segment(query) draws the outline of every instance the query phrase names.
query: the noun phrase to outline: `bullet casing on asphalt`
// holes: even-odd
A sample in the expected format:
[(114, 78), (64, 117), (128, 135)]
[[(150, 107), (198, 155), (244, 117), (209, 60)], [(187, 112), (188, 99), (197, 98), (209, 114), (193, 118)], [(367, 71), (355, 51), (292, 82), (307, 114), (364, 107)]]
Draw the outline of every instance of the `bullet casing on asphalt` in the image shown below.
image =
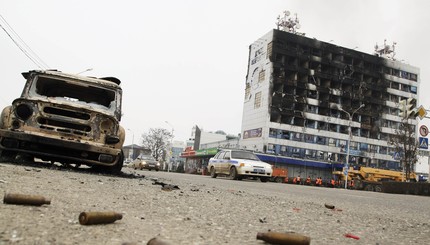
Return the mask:
[(6, 193), (4, 196), (3, 202), (6, 204), (30, 205), (39, 206), (43, 205), (44, 204), (48, 204), (48, 206), (51, 202), (51, 200), (39, 195), (31, 195), (12, 193)]
[(104, 224), (116, 222), (116, 220), (121, 220), (122, 218), (122, 214), (120, 213), (115, 212), (111, 211), (106, 211), (108, 212), (84, 212), (80, 213), (79, 217), (79, 221), (81, 225)]
[(282, 244), (295, 245), (309, 245), (311, 240), (311, 238), (297, 233), (291, 232), (287, 233), (273, 232), (268, 232), (260, 233), (261, 232), (257, 233), (257, 240), (262, 240), (268, 243), (273, 244), (277, 244), (284, 245)]

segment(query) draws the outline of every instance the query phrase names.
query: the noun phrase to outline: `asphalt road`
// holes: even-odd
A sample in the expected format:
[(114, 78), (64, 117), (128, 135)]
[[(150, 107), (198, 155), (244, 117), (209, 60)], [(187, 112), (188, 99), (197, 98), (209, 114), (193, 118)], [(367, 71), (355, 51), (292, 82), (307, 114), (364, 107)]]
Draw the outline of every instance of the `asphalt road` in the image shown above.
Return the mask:
[[(430, 197), (401, 195), (274, 183), (263, 183), (251, 180), (233, 181), (220, 177), (213, 179), (207, 176), (140, 170), (124, 169), (122, 176), (102, 175), (85, 170), (76, 170), (53, 167), (45, 167), (0, 163), (0, 191), (7, 193), (39, 194), (53, 199), (51, 204), (40, 207), (0, 204), (0, 244), (146, 244), (151, 238), (158, 237), (172, 244), (265, 244), (255, 238), (258, 232), (274, 231), (281, 232), (296, 232), (311, 237), (311, 244), (428, 244), (430, 236)], [(87, 226), (79, 225), (78, 216), (82, 211), (108, 211), (118, 211), (124, 215), (122, 219), (110, 224)], [(335, 205), (335, 209), (326, 209), (325, 204)], [(169, 188), (162, 189), (162, 185)]]

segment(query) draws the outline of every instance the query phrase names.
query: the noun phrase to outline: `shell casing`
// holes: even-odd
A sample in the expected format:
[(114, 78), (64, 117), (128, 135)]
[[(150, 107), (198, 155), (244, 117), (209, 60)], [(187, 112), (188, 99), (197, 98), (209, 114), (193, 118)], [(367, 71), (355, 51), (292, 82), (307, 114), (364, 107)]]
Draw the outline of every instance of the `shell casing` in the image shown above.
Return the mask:
[(291, 232), (288, 233), (272, 232), (259, 233), (261, 232), (257, 233), (257, 240), (262, 240), (269, 243), (273, 244), (277, 244), (302, 245), (309, 245), (311, 240), (311, 238), (297, 233)]
[(112, 223), (123, 218), (121, 213), (114, 212), (112, 211), (108, 211), (106, 212), (84, 212), (80, 213), (79, 218), (79, 223), (82, 225), (103, 224)]
[(6, 193), (4, 196), (3, 202), (6, 204), (30, 205), (40, 206), (44, 204), (50, 205), (51, 201), (51, 200), (39, 195), (31, 195), (12, 193)]

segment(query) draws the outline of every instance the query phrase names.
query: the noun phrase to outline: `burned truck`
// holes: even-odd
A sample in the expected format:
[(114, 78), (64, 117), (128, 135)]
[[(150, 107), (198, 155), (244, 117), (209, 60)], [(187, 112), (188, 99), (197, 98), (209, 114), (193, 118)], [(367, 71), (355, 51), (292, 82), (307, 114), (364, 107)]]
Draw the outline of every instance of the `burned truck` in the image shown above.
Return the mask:
[(120, 125), (122, 92), (119, 79), (113, 77), (99, 78), (81, 76), (52, 70), (32, 71), (22, 73), (26, 81), (22, 94), (3, 110), (0, 117), (0, 159), (13, 161), (19, 159), (31, 160), (35, 158), (52, 163), (58, 163), (77, 166), (86, 165), (98, 170), (118, 173), (122, 169), (124, 157), (122, 150), (125, 137), (125, 129)]

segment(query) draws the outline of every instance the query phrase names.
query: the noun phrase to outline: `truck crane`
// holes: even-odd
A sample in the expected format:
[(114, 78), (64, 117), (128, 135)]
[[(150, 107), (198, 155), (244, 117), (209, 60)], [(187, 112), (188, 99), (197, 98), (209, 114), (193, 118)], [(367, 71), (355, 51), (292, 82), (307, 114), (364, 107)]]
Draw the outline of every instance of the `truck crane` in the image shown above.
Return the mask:
[[(400, 182), (407, 181), (416, 182), (416, 173), (410, 173), (410, 179), (406, 181), (406, 177), (404, 173), (399, 171), (381, 169), (369, 167), (360, 167), (357, 169), (350, 167), (348, 171), (348, 175), (347, 180), (349, 183), (352, 179), (354, 182), (354, 189), (359, 190), (382, 192), (382, 182), (387, 181), (391, 181)], [(334, 171), (333, 175), (337, 176), (340, 181), (345, 181), (345, 174), (341, 171)]]

